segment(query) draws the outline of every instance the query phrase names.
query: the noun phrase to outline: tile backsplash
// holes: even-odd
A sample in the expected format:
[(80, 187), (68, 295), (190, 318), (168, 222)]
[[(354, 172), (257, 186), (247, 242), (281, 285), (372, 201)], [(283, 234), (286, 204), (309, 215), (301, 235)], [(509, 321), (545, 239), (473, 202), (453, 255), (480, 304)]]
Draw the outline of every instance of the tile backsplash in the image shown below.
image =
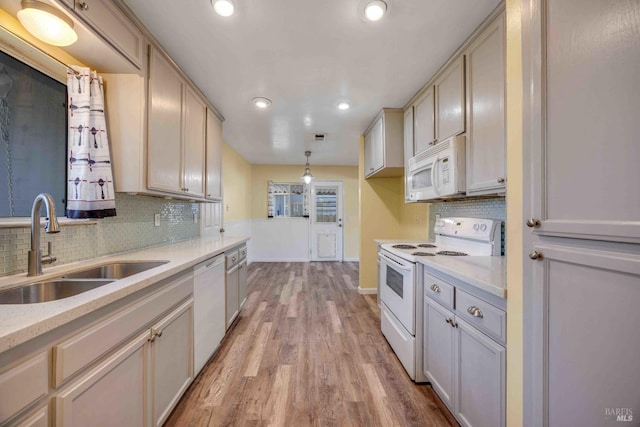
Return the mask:
[[(116, 194), (117, 217), (99, 219), (95, 225), (63, 226), (59, 234), (47, 234), (41, 231), (41, 247), (46, 251), (47, 242), (52, 241), (54, 255), (58, 258), (57, 265), (94, 258), (99, 256), (197, 237), (199, 233), (199, 225), (193, 221), (194, 215), (199, 216), (199, 204), (190, 202), (135, 195)], [(26, 227), (0, 228), (0, 276), (5, 276), (25, 272), (27, 268), (27, 253), (30, 248), (30, 229)], [(154, 217), (156, 213), (160, 213), (160, 227), (154, 227)]]
[(505, 253), (506, 245), (505, 235), (506, 207), (506, 202), (504, 197), (496, 197), (498, 198), (476, 199), (470, 199), (440, 202), (431, 204), (429, 208), (429, 228), (430, 238), (434, 238), (432, 232), (435, 222), (436, 214), (445, 217), (458, 217), (485, 218), (498, 220), (502, 220), (502, 235), (503, 253)]

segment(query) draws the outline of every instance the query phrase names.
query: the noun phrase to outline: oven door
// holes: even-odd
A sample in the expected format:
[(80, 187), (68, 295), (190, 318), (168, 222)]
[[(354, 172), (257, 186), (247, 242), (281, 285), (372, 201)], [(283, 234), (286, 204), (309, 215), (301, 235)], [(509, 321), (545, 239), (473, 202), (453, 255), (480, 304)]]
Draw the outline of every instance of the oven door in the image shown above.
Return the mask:
[(380, 264), (380, 298), (382, 302), (400, 322), (403, 326), (411, 335), (415, 335), (415, 306), (414, 302), (415, 294), (415, 264), (395, 256), (385, 251), (381, 251), (378, 256)]

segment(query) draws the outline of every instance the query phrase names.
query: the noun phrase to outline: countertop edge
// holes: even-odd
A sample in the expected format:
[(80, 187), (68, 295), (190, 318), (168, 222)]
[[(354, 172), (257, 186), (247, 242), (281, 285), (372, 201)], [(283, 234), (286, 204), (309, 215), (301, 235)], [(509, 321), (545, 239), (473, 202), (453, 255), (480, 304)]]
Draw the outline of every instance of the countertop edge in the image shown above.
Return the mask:
[[(186, 260), (171, 261), (167, 264), (130, 277), (118, 280), (102, 288), (102, 292), (92, 298), (87, 298), (85, 293), (70, 298), (81, 298), (80, 302), (73, 304), (67, 309), (52, 309), (53, 313), (49, 316), (38, 316), (37, 320), (17, 327), (4, 333), (0, 327), (0, 353), (4, 352), (101, 308), (119, 300), (156, 283), (179, 273), (213, 257), (219, 255), (232, 248), (248, 241), (250, 237), (224, 237), (224, 242), (221, 246), (210, 249), (200, 249), (193, 247), (203, 243), (205, 239), (199, 238), (136, 250), (113, 254), (103, 257), (56, 267), (47, 271), (45, 275), (38, 277), (44, 280), (74, 271), (114, 260), (121, 260), (125, 258), (147, 259), (162, 258), (153, 256), (149, 252), (166, 250), (173, 247), (177, 249), (186, 248), (198, 252)], [(68, 302), (68, 299), (36, 304), (14, 305), (0, 305), (0, 309), (4, 307), (18, 307), (27, 312), (31, 308), (35, 310), (54, 307), (53, 303)], [(23, 274), (8, 277), (19, 277), (17, 284), (32, 282), (33, 278), (28, 278)], [(0, 311), (0, 325), (7, 314)], [(113, 285), (118, 287), (105, 293), (104, 290)], [(8, 278), (2, 277), (0, 283)]]

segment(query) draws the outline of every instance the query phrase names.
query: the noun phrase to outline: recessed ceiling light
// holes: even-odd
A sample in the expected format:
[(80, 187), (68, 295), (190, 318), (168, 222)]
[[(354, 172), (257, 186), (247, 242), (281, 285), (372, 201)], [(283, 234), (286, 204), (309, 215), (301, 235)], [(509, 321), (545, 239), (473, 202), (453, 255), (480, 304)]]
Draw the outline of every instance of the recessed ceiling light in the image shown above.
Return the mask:
[(385, 14), (387, 9), (387, 5), (384, 1), (380, 0), (372, 0), (366, 4), (364, 11), (365, 16), (367, 20), (372, 21), (377, 21), (381, 19)]
[(254, 103), (256, 107), (263, 109), (267, 108), (271, 105), (271, 101), (267, 98), (261, 97), (255, 97), (257, 98), (253, 98), (253, 103)]
[(337, 104), (337, 108), (341, 110), (346, 110), (350, 108), (350, 104), (347, 102), (346, 101), (342, 101)]
[(73, 21), (58, 9), (48, 4), (35, 0), (22, 0), (21, 5), (22, 9), (17, 12), (17, 16), (22, 25), (33, 35), (46, 43), (57, 46), (67, 46), (76, 42), (78, 37), (73, 28), (74, 26)]
[(219, 15), (225, 17), (231, 16), (234, 12), (234, 4), (232, 0), (211, 0), (215, 11)]

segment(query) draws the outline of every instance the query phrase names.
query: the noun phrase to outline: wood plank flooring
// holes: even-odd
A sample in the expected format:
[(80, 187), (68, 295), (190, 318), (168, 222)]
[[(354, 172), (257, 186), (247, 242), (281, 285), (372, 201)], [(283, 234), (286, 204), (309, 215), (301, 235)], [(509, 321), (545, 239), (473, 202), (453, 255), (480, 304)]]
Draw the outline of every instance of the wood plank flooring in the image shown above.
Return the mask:
[(380, 331), (380, 314), (374, 295), (363, 296), (357, 293), (358, 263), (313, 262), (309, 263), (253, 263), (248, 268), (249, 296), (238, 320), (216, 354), (196, 379), (169, 418), (166, 425), (171, 426), (444, 426), (458, 425), (429, 385), (417, 385), (410, 380)]

